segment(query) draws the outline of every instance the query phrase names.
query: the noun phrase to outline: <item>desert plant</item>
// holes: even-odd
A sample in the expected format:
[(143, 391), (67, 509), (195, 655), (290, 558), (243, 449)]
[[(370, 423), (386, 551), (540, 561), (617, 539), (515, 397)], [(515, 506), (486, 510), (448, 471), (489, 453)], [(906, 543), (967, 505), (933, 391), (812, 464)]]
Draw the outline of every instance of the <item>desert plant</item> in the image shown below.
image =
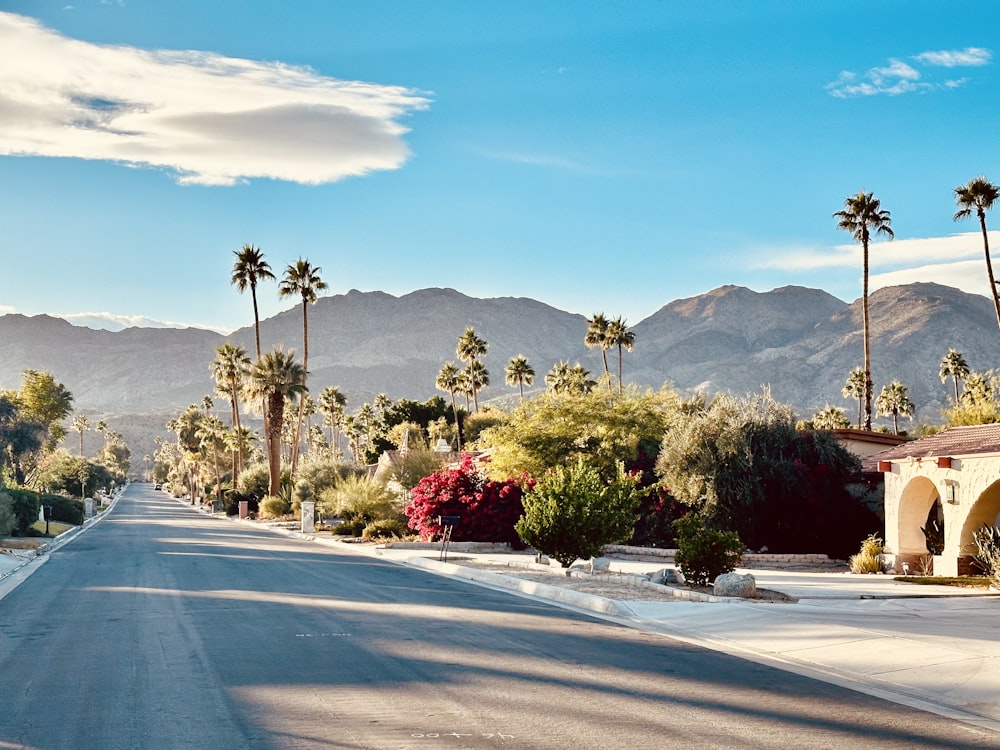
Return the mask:
[(325, 512), (330, 512), (347, 520), (361, 519), (366, 523), (377, 519), (396, 517), (400, 511), (399, 503), (395, 494), (384, 485), (365, 476), (351, 475), (338, 482), (336, 486), (323, 492), (321, 496), (321, 504)]
[(878, 536), (872, 533), (862, 543), (859, 552), (849, 558), (849, 564), (852, 573), (879, 573), (882, 569), (880, 557), (884, 550), (884, 541)]
[(618, 464), (616, 477), (606, 482), (596, 468), (581, 457), (572, 465), (557, 467), (528, 488), (523, 498), (524, 514), (514, 527), (524, 542), (568, 568), (576, 560), (599, 556), (605, 545), (629, 539), (636, 522), (638, 499), (636, 491), (637, 476), (626, 473), (622, 464)]
[(746, 548), (736, 532), (719, 530), (709, 525), (704, 517), (698, 513), (692, 512), (674, 522), (678, 548), (675, 559), (687, 583), (693, 586), (707, 586), (722, 574), (732, 572), (740, 562)]
[(364, 527), (361, 535), (364, 540), (391, 539), (400, 539), (407, 535), (408, 529), (404, 520), (397, 518), (385, 518), (372, 521)]
[(920, 529), (925, 538), (925, 544), (928, 551), (931, 555), (938, 555), (942, 554), (945, 544), (943, 529), (937, 520), (932, 520), (924, 527)]
[(260, 513), (262, 518), (279, 518), (287, 514), (291, 508), (289, 503), (285, 498), (270, 496), (260, 502)]
[(1000, 585), (1000, 526), (985, 526), (975, 532), (973, 537), (977, 548), (977, 553), (974, 558), (974, 565), (985, 575), (989, 576), (995, 585)]

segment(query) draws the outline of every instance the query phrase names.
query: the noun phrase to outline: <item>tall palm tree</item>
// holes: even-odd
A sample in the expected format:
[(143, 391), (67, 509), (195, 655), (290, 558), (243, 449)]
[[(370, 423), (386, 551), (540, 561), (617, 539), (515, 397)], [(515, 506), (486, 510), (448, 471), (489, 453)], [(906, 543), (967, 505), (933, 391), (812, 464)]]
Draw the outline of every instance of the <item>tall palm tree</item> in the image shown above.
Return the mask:
[(262, 251), (258, 248), (249, 244), (244, 244), (240, 250), (234, 252), (236, 259), (233, 268), (231, 279), (231, 284), (235, 285), (241, 293), (250, 289), (253, 302), (255, 337), (257, 361), (261, 359), (261, 351), (259, 325), (259, 313), (256, 293), (258, 282), (265, 280), (274, 280), (275, 277), (269, 265), (264, 259)]
[[(457, 350), (457, 356), (461, 362), (465, 362), (471, 365), (478, 362), (478, 358), (486, 355), (489, 343), (477, 336), (473, 328), (468, 327), (459, 339)], [(475, 409), (478, 413), (478, 388), (475, 384), (470, 382), (471, 390)]]
[(603, 313), (597, 313), (592, 318), (587, 320), (588, 327), (584, 340), (585, 345), (589, 348), (600, 347), (605, 375), (610, 375), (606, 352), (610, 346), (608, 342), (608, 329), (610, 323)]
[(319, 395), (318, 402), (319, 411), (324, 417), (324, 422), (330, 429), (330, 443), (335, 459), (338, 452), (340, 431), (344, 416), (344, 411), (347, 401), (346, 396), (334, 385), (323, 389)]
[[(309, 304), (315, 304), (318, 292), (327, 289), (328, 285), (320, 277), (321, 268), (312, 266), (308, 260), (300, 258), (294, 263), (287, 266), (282, 280), (279, 285), (279, 296), (284, 297), (296, 295), (300, 296), (302, 301), (303, 341), (303, 357), (302, 366), (306, 376), (308, 375), (308, 319), (307, 312)], [(292, 447), (291, 471), (294, 476), (297, 466), (305, 402), (301, 400)]]
[(942, 359), (940, 365), (939, 377), (943, 384), (949, 376), (953, 379), (955, 403), (957, 407), (959, 400), (959, 382), (964, 380), (970, 375), (970, 369), (962, 353), (951, 347), (948, 352)]
[[(217, 393), (229, 401), (231, 409), (231, 427), (239, 433), (242, 429), (239, 410), (239, 397), (250, 370), (250, 360), (243, 346), (227, 342), (216, 349), (216, 355), (210, 366)], [(234, 486), (245, 463), (245, 457), (242, 441), (236, 441), (232, 453)]]
[(635, 336), (634, 332), (630, 331), (626, 322), (622, 317), (618, 317), (609, 323), (606, 335), (606, 339), (609, 347), (613, 346), (618, 348), (618, 369), (619, 395), (623, 390), (622, 370), (623, 354), (623, 350), (632, 351), (634, 344)]
[(218, 452), (220, 447), (224, 445), (224, 436), (226, 431), (220, 419), (214, 416), (208, 416), (202, 420), (197, 429), (196, 434), (200, 442), (202, 453), (212, 453), (215, 482), (215, 500), (221, 500), (221, 476)]
[(294, 359), (294, 351), (285, 352), (277, 348), (262, 357), (251, 372), (250, 383), (253, 394), (263, 399), (266, 405), (265, 412), (265, 425), (267, 453), (269, 470), (269, 494), (276, 497), (280, 491), (281, 468), (280, 453), (280, 440), (286, 402), (298, 398), (306, 392), (304, 367)]
[(858, 404), (858, 414), (857, 427), (861, 430), (863, 417), (863, 406), (865, 394), (865, 373), (863, 367), (855, 367), (851, 371), (842, 389), (842, 395), (846, 398), (851, 398), (857, 400)]
[(979, 220), (983, 240), (985, 257), (989, 285), (994, 304), (998, 326), (1000, 326), (1000, 291), (997, 286), (992, 267), (986, 223), (986, 211), (990, 210), (1000, 195), (1000, 187), (988, 181), (984, 175), (971, 180), (965, 185), (954, 189), (955, 197), (959, 210), (953, 215), (953, 220), (968, 218), (974, 210)]
[(453, 413), (458, 444), (458, 450), (461, 451), (461, 433), (455, 396), (460, 390), (460, 371), (454, 363), (450, 362), (445, 362), (437, 376), (435, 382), (436, 388), (450, 394), (453, 407)]
[(81, 458), (84, 454), (84, 447), (83, 434), (89, 427), (89, 421), (83, 414), (74, 416), (72, 424), (74, 430), (79, 431), (80, 453)]
[(865, 396), (864, 422), (863, 429), (871, 431), (872, 392), (873, 388), (871, 378), (869, 305), (868, 297), (869, 279), (869, 244), (872, 232), (885, 235), (890, 238), (894, 236), (891, 226), (891, 217), (889, 211), (881, 209), (879, 200), (874, 197), (873, 193), (866, 193), (862, 190), (858, 194), (845, 198), (845, 208), (833, 214), (838, 220), (838, 228), (850, 232), (856, 241), (861, 243), (863, 251), (863, 290), (862, 299), (863, 321)]
[(519, 387), (520, 399), (523, 403), (523, 389), (525, 384), (532, 385), (535, 373), (528, 360), (524, 355), (518, 355), (510, 360), (505, 370), (505, 379), (507, 384), (512, 386), (516, 385)]
[(876, 407), (880, 416), (893, 416), (893, 432), (898, 436), (898, 417), (903, 416), (911, 419), (915, 408), (914, 403), (909, 399), (907, 387), (897, 380), (893, 380), (890, 384), (884, 385), (876, 401)]

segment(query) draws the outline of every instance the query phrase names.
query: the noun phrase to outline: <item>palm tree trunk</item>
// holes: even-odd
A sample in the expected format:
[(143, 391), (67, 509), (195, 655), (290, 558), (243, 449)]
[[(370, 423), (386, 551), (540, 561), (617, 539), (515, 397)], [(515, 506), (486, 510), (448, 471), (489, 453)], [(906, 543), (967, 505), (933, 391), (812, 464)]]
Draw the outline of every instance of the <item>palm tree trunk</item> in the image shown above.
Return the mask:
[(1000, 327), (1000, 292), (998, 290), (992, 267), (989, 248), (988, 235), (985, 219), (985, 214), (980, 208), (979, 215), (984, 244), (984, 249), (988, 278), (997, 318), (998, 327)]
[(872, 382), (870, 372), (870, 336), (868, 291), (869, 287), (869, 257), (868, 238), (866, 233), (862, 240), (863, 250), (863, 323), (864, 357), (864, 430), (871, 431), (872, 427), (871, 419), (872, 405)]
[(622, 395), (623, 390), (622, 377), (623, 345), (619, 343), (618, 348), (618, 375), (619, 391), (619, 395)]
[[(279, 496), (281, 474), (280, 437), (282, 410), (276, 402), (267, 410), (269, 414), (266, 420), (267, 447), (269, 470), (269, 495), (275, 497)], [(271, 396), (270, 400), (284, 397), (279, 394), (275, 396)]]
[[(294, 477), (297, 467), (301, 437), (301, 429), (304, 417), (305, 399), (303, 394), (300, 398), (300, 400), (291, 458), (291, 472)], [(307, 302), (303, 298), (303, 370), (307, 374), (308, 358), (308, 336), (307, 313)]]

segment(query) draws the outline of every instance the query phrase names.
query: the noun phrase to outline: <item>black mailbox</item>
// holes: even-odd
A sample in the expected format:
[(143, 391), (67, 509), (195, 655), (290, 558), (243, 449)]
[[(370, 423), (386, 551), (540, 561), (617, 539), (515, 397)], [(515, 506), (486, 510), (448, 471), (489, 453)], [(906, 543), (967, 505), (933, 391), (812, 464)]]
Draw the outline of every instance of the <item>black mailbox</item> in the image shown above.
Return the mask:
[(48, 521), (52, 521), (53, 507), (54, 506), (48, 505), (43, 506), (44, 512), (44, 520)]
[(461, 518), (458, 516), (445, 516), (443, 515), (438, 517), (438, 525), (445, 526), (453, 526), (457, 524)]

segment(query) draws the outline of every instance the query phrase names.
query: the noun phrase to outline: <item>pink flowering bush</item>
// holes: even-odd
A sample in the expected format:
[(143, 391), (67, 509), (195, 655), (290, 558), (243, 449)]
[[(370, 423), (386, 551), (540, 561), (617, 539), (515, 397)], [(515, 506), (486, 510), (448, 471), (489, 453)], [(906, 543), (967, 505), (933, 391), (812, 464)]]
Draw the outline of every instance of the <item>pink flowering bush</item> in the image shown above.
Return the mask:
[(457, 516), (461, 519), (453, 529), (451, 539), (455, 541), (507, 542), (517, 545), (519, 541), (514, 525), (523, 513), (522, 498), (522, 484), (533, 484), (532, 480), (489, 481), (475, 469), (469, 456), (464, 456), (458, 468), (440, 470), (423, 478), (411, 492), (411, 501), (404, 510), (410, 528), (416, 531), (423, 540), (431, 540), (444, 531), (438, 523), (438, 516)]

